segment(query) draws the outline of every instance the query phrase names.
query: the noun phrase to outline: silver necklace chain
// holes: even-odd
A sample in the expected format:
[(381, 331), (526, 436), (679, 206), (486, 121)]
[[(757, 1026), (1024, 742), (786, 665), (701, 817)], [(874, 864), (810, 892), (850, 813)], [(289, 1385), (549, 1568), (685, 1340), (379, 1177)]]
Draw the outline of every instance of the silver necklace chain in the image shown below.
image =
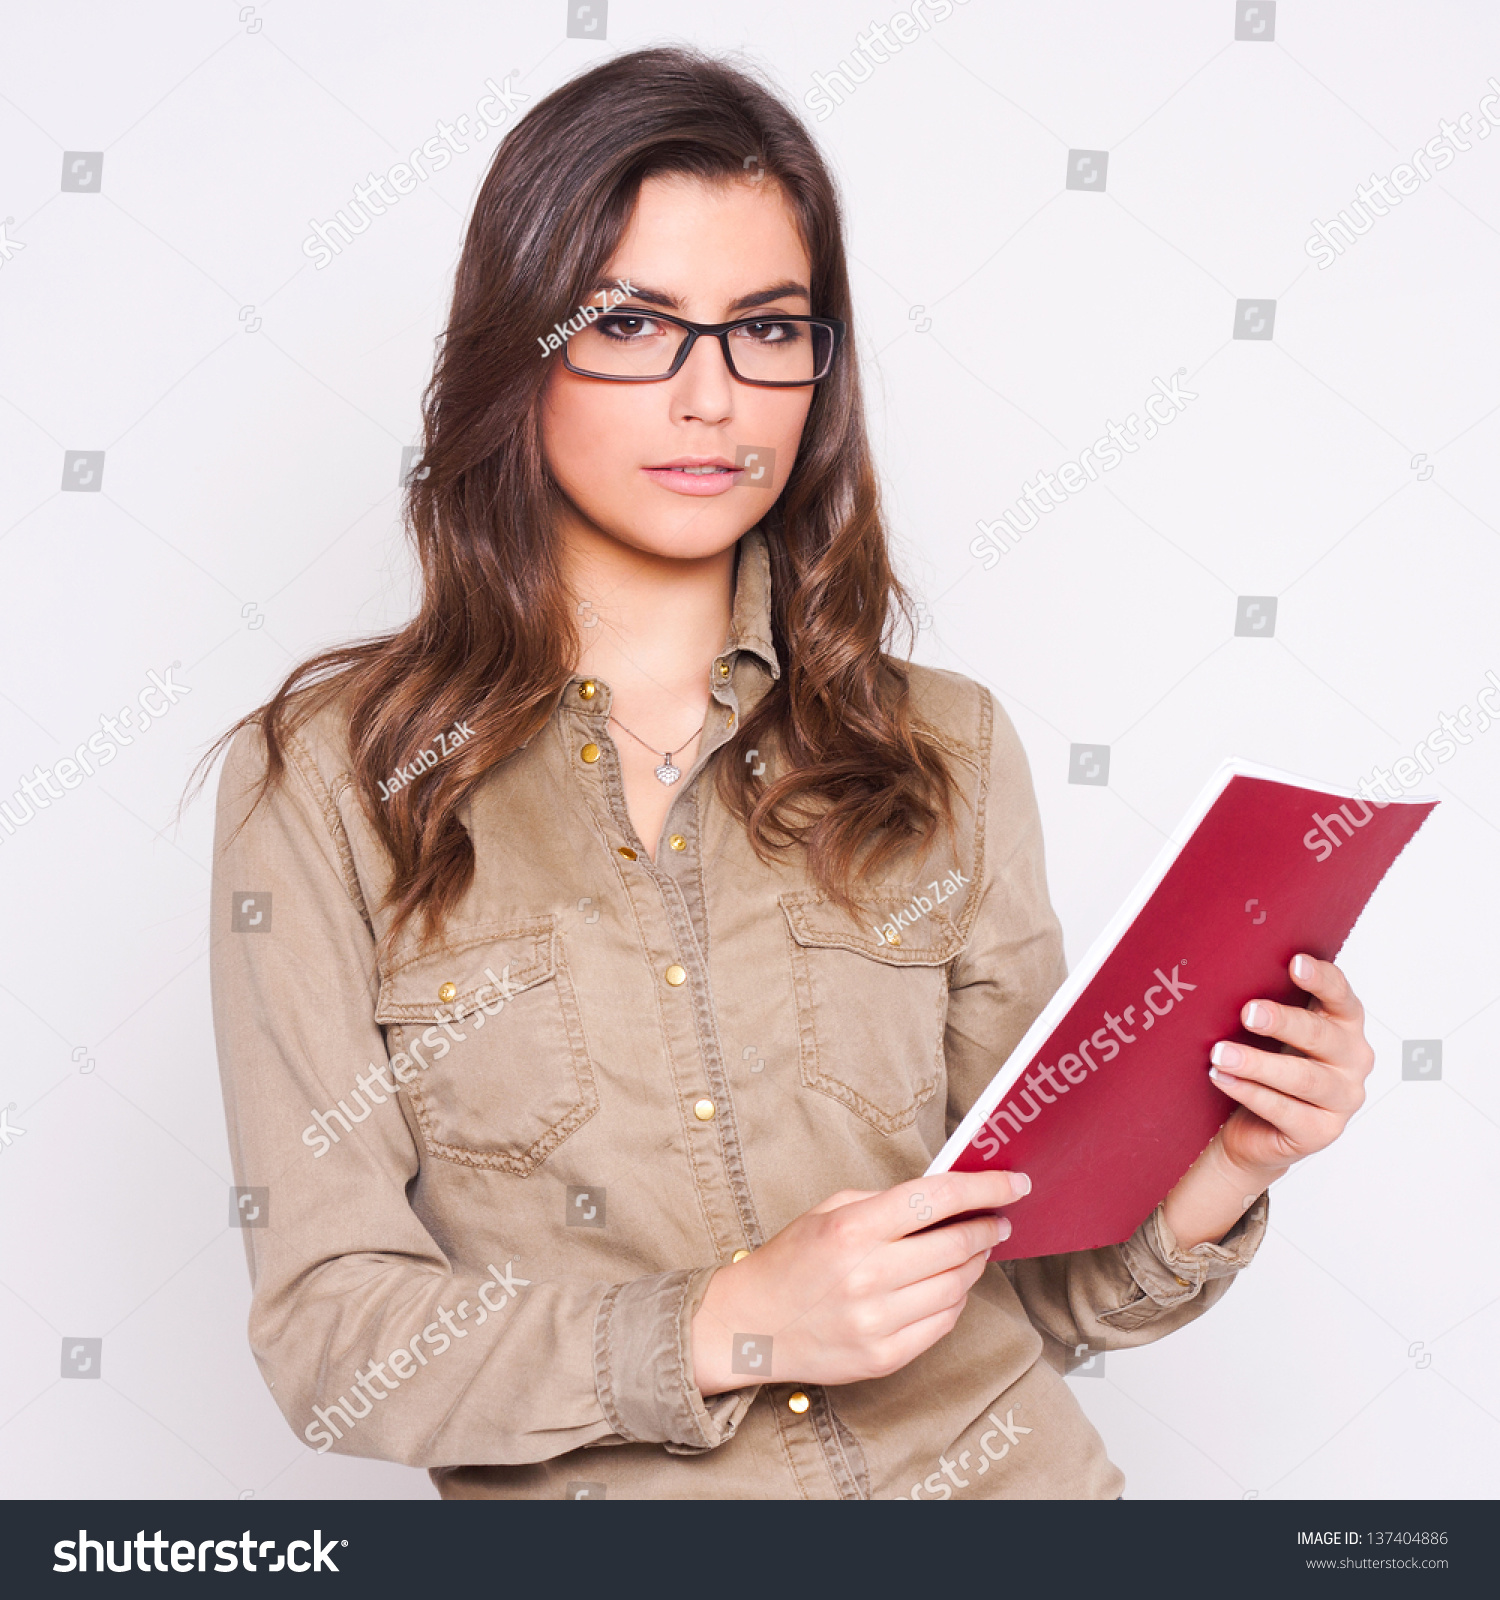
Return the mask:
[[(663, 752), (663, 762), (655, 770), (655, 775), (660, 782), (669, 786), (677, 782), (681, 776), (681, 770), (673, 761), (674, 751), (668, 750)], [(613, 722), (638, 743), (655, 753), (656, 748), (627, 727), (611, 712), (608, 719)], [(696, 739), (706, 725), (707, 713), (698, 730), (685, 741), (677, 747), (677, 751), (684, 749)]]

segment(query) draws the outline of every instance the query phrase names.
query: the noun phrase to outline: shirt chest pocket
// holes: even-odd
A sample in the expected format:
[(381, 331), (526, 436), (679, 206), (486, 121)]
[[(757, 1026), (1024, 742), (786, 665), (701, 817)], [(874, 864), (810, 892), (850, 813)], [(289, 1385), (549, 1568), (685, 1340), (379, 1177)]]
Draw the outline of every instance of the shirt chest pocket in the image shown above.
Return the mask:
[(394, 1076), (405, 1086), (428, 1153), (439, 1160), (527, 1176), (598, 1109), (598, 1097), (576, 999), (554, 917), (544, 916), (524, 922), (453, 929), (443, 949), (396, 960), (383, 975), (375, 1016), (387, 1029)]
[(792, 891), (778, 897), (787, 922), (799, 1041), (801, 1083), (839, 1101), (883, 1135), (907, 1128), (945, 1081), (943, 1042), (948, 993), (948, 965), (962, 948), (962, 937), (947, 913), (934, 908), (899, 931), (900, 944), (889, 944), (877, 930), (889, 922), (891, 905), (900, 905), (906, 891), (895, 887), (884, 897), (877, 886), (865, 892), (854, 916), (813, 890)]

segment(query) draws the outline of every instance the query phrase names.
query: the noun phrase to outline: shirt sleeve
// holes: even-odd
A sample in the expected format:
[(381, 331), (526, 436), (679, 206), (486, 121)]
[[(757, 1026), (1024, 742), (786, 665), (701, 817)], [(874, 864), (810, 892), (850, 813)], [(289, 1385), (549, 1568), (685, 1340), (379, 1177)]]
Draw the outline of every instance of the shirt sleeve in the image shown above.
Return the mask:
[[(968, 939), (953, 971), (945, 1039), (949, 1097), (947, 1129), (950, 1135), (1066, 976), (1061, 929), (1049, 900), (1040, 820), (1025, 752), (1006, 713), (991, 697), (989, 751), (976, 823), (979, 901)], [(1182, 1251), (1159, 1206), (1124, 1244), (1000, 1264), (1030, 1322), (1043, 1336), (1047, 1359), (1060, 1370), (1082, 1349), (1096, 1351), (1149, 1343), (1200, 1315), (1226, 1292), (1234, 1275), (1250, 1262), (1264, 1234), (1270, 1199), (1263, 1193), (1222, 1239)]]
[[(691, 1325), (714, 1268), (688, 1268), (617, 1283), (548, 1278), (529, 1266), (525, 1239), (485, 1253), (477, 1269), (458, 1271), (408, 1198), (421, 1168), (410, 1112), (393, 1081), (382, 1028), (375, 1022), (376, 943), (335, 797), (303, 742), (292, 740), (284, 779), (252, 808), (266, 758), (260, 730), (248, 727), (234, 740), (220, 781), (215, 848), (211, 960), (215, 1030), (236, 1185), (255, 1193), (256, 1220), (243, 1228), (251, 1278), (250, 1344), (274, 1398), (295, 1432), (316, 1448), (422, 1466), (535, 1463), (596, 1442), (652, 1442), (683, 1455), (713, 1449), (735, 1433), (755, 1391), (702, 1397), (692, 1379)], [(376, 1103), (397, 1097), (401, 1114), (370, 1115), (328, 1160), (315, 1152), (310, 1116), (350, 1099), (356, 1081)]]
[(1182, 1250), (1159, 1206), (1124, 1244), (1086, 1251), (1001, 1263), (1032, 1325), (1043, 1335), (1045, 1359), (1060, 1371), (1083, 1354), (1138, 1346), (1160, 1338), (1202, 1315), (1226, 1293), (1236, 1274), (1249, 1264), (1265, 1234), (1270, 1195), (1264, 1191), (1221, 1239)]

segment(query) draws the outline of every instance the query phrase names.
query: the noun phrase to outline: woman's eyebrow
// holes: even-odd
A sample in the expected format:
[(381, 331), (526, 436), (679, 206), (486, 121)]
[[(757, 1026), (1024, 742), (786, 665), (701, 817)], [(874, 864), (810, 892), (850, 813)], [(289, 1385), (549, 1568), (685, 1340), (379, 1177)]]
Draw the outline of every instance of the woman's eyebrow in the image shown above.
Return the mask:
[[(799, 298), (810, 301), (809, 290), (805, 285), (788, 280), (739, 297), (728, 307), (729, 313), (750, 310), (784, 298)], [(651, 287), (632, 284), (632, 299), (668, 310), (680, 310), (680, 303), (673, 295)], [(601, 280), (592, 291), (590, 298), (598, 297), (616, 286), (614, 281)]]

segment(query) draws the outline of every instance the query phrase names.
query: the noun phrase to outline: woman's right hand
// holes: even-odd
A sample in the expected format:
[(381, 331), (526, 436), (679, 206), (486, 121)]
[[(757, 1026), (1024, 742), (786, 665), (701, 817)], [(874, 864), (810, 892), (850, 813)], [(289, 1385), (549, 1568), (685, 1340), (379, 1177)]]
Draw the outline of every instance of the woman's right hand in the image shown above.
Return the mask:
[[(988, 1172), (934, 1174), (879, 1192), (841, 1191), (802, 1215), (739, 1263), (716, 1271), (693, 1322), (694, 1378), (705, 1397), (765, 1381), (836, 1385), (885, 1376), (899, 1370), (951, 1330), (963, 1310), (968, 1291), (983, 1273), (989, 1250), (1011, 1233), (1009, 1220), (989, 1214), (937, 1226), (943, 1219), (971, 1212), (992, 1212), (1030, 1192), (1030, 1181), (1023, 1173)], [(749, 1374), (732, 1368), (736, 1340), (772, 1339), (770, 1369)]]

